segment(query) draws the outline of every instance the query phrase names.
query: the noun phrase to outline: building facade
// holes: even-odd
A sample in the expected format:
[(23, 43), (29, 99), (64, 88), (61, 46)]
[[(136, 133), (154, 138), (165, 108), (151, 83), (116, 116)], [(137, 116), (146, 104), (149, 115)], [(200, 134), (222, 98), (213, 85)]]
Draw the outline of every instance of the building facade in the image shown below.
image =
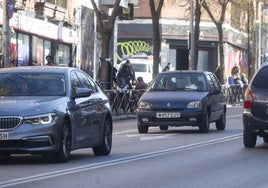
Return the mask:
[[(248, 11), (246, 7), (238, 7), (230, 2), (227, 7), (223, 27), (225, 73), (226, 77), (231, 76), (231, 68), (236, 64), (240, 66), (242, 72), (248, 74), (253, 65), (253, 59), (258, 67), (262, 63), (263, 49), (268, 48), (259, 44), (266, 40), (264, 32), (260, 34), (263, 2), (257, 1), (253, 3), (254, 7), (254, 20), (252, 20), (254, 29), (248, 31)], [(161, 66), (164, 67), (169, 61), (176, 70), (189, 69), (189, 34), (191, 29), (190, 1), (164, 1), (160, 20), (161, 46)], [(148, 1), (139, 0), (139, 5), (134, 8), (134, 20), (118, 20), (118, 58), (128, 55), (132, 55), (141, 52), (145, 49), (149, 56), (152, 52), (152, 39), (153, 33), (150, 9)], [(203, 8), (201, 10), (202, 13), (200, 27), (200, 37), (197, 70), (206, 70), (214, 72), (219, 64), (219, 40), (217, 28)], [(210, 5), (216, 18), (219, 16), (221, 9), (215, 5), (211, 4)], [(253, 40), (250, 35), (255, 35)], [(250, 58), (250, 55), (255, 56)], [(251, 34), (248, 32), (255, 32)], [(180, 2), (186, 2), (184, 4)]]

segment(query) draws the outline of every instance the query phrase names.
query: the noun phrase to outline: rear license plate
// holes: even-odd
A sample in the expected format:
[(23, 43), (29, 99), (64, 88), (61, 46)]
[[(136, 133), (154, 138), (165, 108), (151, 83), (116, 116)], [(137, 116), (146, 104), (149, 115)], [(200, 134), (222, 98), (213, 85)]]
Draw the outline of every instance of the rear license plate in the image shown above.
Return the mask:
[(159, 118), (179, 118), (180, 117), (180, 113), (176, 112), (158, 112), (157, 114), (156, 112), (156, 117)]
[(0, 140), (8, 140), (9, 137), (8, 132), (0, 132)]

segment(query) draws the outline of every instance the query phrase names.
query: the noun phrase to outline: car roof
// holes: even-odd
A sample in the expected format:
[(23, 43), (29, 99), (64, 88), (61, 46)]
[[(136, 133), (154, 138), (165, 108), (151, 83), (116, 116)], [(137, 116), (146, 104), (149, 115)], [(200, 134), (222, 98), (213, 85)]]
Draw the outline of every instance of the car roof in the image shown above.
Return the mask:
[(204, 74), (212, 73), (208, 71), (192, 70), (175, 70), (173, 71), (165, 71), (158, 74), (166, 74), (177, 73), (175, 74), (180, 73), (198, 73), (201, 74), (199, 73)]
[(0, 69), (0, 73), (15, 73), (30, 72), (34, 72), (51, 73), (64, 73), (69, 72), (73, 70), (78, 70), (78, 68), (72, 67), (68, 67), (50, 66), (26, 66), (24, 67), (16, 67), (4, 68)]

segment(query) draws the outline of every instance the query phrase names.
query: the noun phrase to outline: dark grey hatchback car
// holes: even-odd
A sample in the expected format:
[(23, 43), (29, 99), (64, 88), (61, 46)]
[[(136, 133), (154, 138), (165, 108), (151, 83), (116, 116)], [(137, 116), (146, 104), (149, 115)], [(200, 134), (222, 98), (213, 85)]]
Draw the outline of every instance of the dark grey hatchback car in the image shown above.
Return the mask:
[(76, 68), (60, 67), (19, 67), (0, 69), (0, 156), (7, 155), (24, 153), (37, 154), (42, 154), (46, 156), (52, 156), (55, 161), (62, 162), (66, 162), (69, 160), (71, 151), (80, 148), (93, 148), (94, 155), (109, 155), (112, 145), (112, 134), (113, 126), (111, 109), (108, 99), (95, 82), (88, 74)]
[(224, 130), (226, 123), (226, 99), (220, 84), (216, 77), (213, 73), (205, 71), (189, 71), (185, 70), (183, 71), (171, 71), (159, 73), (152, 82), (140, 99), (138, 103), (137, 114), (138, 120), (137, 124), (139, 133), (147, 133), (149, 127), (158, 126), (162, 130), (167, 130), (169, 126), (193, 126), (198, 127), (201, 133), (208, 133), (210, 128), (210, 123), (215, 122), (217, 130)]
[(246, 90), (244, 95), (243, 116), (243, 138), (244, 146), (248, 148), (252, 148), (256, 146), (257, 136), (263, 137), (263, 141), (268, 143), (268, 86), (267, 82), (268, 78), (268, 65), (263, 65), (257, 72), (253, 77), (250, 82)]

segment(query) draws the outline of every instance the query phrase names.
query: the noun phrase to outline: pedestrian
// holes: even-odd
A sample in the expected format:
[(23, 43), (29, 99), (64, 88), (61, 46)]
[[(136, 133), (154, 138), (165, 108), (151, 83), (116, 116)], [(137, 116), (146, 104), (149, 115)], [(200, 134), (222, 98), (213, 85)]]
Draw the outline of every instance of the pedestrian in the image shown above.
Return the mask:
[(46, 62), (47, 60), (46, 66), (53, 66), (54, 65), (53, 61), (53, 57), (51, 55), (47, 55), (46, 58)]
[(163, 72), (171, 70), (170, 69), (170, 65), (172, 64), (168, 63), (167, 64), (162, 71)]
[(135, 86), (135, 89), (138, 90), (143, 90), (147, 88), (147, 84), (144, 82), (143, 77), (142, 78), (141, 76), (137, 78), (137, 82)]
[(123, 83), (126, 83), (128, 89), (132, 89), (133, 88), (132, 85), (131, 81), (134, 82), (135, 80), (135, 72), (129, 60), (128, 60), (123, 64), (122, 65), (119, 70), (117, 76), (120, 88), (125, 88), (125, 84)]
[(244, 73), (241, 73), (240, 75), (242, 83), (245, 85), (249, 84), (248, 83), (248, 80)]

